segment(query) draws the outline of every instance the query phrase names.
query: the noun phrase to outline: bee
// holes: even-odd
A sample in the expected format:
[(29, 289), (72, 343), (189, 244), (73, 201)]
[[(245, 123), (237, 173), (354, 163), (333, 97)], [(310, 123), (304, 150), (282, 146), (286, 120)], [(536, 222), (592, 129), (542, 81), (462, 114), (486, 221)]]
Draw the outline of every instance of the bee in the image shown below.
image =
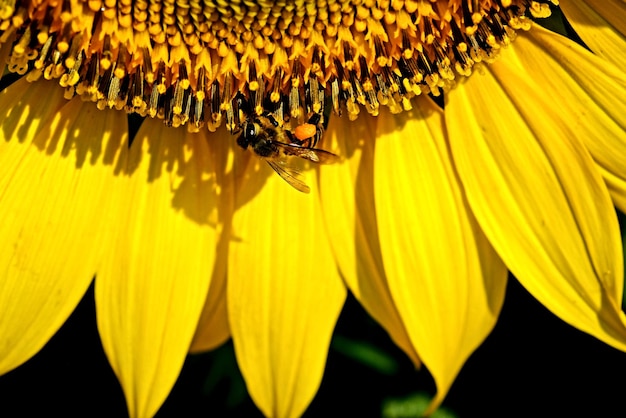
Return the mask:
[(299, 171), (293, 166), (289, 164), (289, 157), (298, 157), (313, 162), (323, 164), (330, 164), (340, 161), (340, 157), (335, 154), (321, 149), (313, 148), (322, 136), (323, 129), (320, 123), (321, 116), (314, 114), (307, 123), (298, 126), (292, 132), (280, 126), (276, 120), (269, 114), (247, 118), (241, 125), (241, 133), (237, 139), (237, 144), (244, 149), (250, 148), (256, 155), (264, 159), (277, 174), (298, 191), (309, 194), (310, 189), (301, 178)]

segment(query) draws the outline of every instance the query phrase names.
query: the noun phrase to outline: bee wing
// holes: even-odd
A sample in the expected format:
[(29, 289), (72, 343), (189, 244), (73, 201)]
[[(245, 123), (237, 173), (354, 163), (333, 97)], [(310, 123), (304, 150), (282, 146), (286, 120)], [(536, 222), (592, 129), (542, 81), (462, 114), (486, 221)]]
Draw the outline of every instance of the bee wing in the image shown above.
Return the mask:
[(295, 168), (285, 165), (284, 162), (268, 159), (266, 159), (267, 162), (277, 174), (293, 187), (299, 191), (305, 193), (310, 193), (310, 189), (301, 178), (303, 176)]
[(299, 157), (316, 163), (325, 164), (330, 164), (335, 163), (340, 161), (342, 159), (337, 155), (332, 153), (321, 149), (310, 148), (297, 146), (288, 144), (277, 143), (281, 148), (285, 154)]
[(342, 159), (340, 156), (325, 150), (319, 149), (314, 149), (309, 149), (314, 152), (318, 159), (317, 163), (324, 164), (331, 164), (340, 162)]

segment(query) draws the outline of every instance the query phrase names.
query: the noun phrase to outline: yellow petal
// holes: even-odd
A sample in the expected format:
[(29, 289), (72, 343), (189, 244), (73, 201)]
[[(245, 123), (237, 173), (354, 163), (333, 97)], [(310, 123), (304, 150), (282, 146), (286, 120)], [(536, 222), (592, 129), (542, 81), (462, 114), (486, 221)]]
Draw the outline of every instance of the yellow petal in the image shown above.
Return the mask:
[(228, 324), (228, 309), (226, 303), (226, 263), (221, 260), (226, 254), (220, 247), (227, 249), (228, 243), (225, 238), (218, 245), (216, 267), (211, 278), (211, 286), (199, 320), (197, 329), (189, 348), (190, 353), (195, 353), (212, 350), (225, 343), (230, 337), (230, 328)]
[[(560, 124), (563, 131), (582, 140), (601, 170), (614, 201), (622, 210), (626, 211), (626, 131), (626, 73), (620, 70), (565, 38), (537, 26), (532, 31), (520, 35), (511, 51), (507, 51), (507, 56), (512, 57), (527, 71), (537, 75), (536, 79), (527, 79), (526, 82), (534, 84), (533, 91), (542, 92), (538, 98), (559, 98), (558, 104), (552, 103), (541, 105), (555, 122)], [(503, 87), (508, 90), (509, 96), (518, 103), (519, 110), (526, 113), (528, 120), (539, 120), (534, 109), (533, 95), (525, 94), (518, 94), (519, 88), (514, 82), (504, 83), (520, 72), (509, 65), (511, 60), (506, 58), (493, 67), (494, 72), (502, 81)]]
[[(192, 352), (197, 352), (211, 350), (224, 343), (231, 336), (228, 321), (226, 289), (227, 281), (228, 254), (231, 238), (231, 232), (236, 183), (233, 171), (232, 162), (233, 158), (231, 146), (233, 142), (230, 135), (226, 138), (218, 137), (212, 135), (209, 143), (216, 156), (214, 161), (217, 183), (219, 187), (218, 197), (220, 206), (218, 222), (219, 237), (216, 247), (216, 256), (211, 278), (211, 283), (207, 297), (190, 350)], [(234, 152), (240, 152), (239, 148)]]
[[(40, 130), (45, 129), (57, 115), (58, 111), (67, 104), (67, 100), (63, 98), (63, 90), (53, 83), (29, 83), (23, 78), (1, 91), (0, 96), (0, 112), (2, 124), (2, 139), (0, 143), (0, 161), (3, 169), (0, 173), (0, 193), (12, 180), (13, 173), (21, 162), (22, 156), (29, 151), (30, 145)], [(40, 100), (45, 96), (48, 100)]]
[(230, 338), (230, 330), (228, 320), (226, 292), (227, 280), (227, 263), (229, 240), (228, 230), (223, 230), (220, 234), (219, 241), (217, 245), (215, 265), (210, 280), (210, 286), (203, 310), (198, 322), (197, 328), (190, 347), (190, 352), (194, 353), (211, 350), (218, 347)]
[[(623, 268), (618, 224), (610, 197), (593, 161), (582, 143), (563, 128), (564, 123), (581, 124), (589, 123), (586, 119), (561, 121), (550, 109), (556, 97), (545, 97), (530, 80), (536, 79), (538, 75), (523, 73), (516, 65), (500, 73), (490, 69), (507, 63), (509, 57), (504, 52), (499, 61), (450, 92), (446, 105), (446, 116), (452, 152), (471, 207), (481, 227), (496, 250), (519, 281), (545, 306), (568, 323), (619, 349), (626, 350), (626, 332), (621, 306)], [(515, 86), (515, 99), (501, 86)], [(525, 99), (523, 106), (515, 101)]]
[(122, 169), (126, 182), (119, 190), (125, 217), (119, 221), (120, 232), (97, 276), (95, 292), (98, 326), (105, 351), (124, 391), (131, 416), (153, 416), (168, 395), (180, 371), (194, 334), (209, 287), (215, 256), (217, 212), (215, 159), (203, 134), (187, 134), (184, 129), (167, 129), (160, 121), (148, 119), (144, 122), (131, 146), (127, 163)]
[[(303, 413), (318, 389), (324, 369), (332, 332), (346, 295), (329, 247), (322, 219), (318, 200), (314, 194), (306, 195), (289, 186), (260, 159), (253, 156), (242, 160), (237, 166), (242, 180), (237, 196), (229, 260), (228, 297), (228, 309), (236, 356), (251, 397), (266, 416), (277, 417), (296, 417)], [(306, 182), (314, 191), (318, 187), (310, 170), (306, 175)]]
[(592, 51), (622, 69), (626, 68), (626, 37), (626, 3), (622, 0), (561, 0), (560, 5), (566, 17), (579, 35)]
[(347, 286), (372, 317), (386, 329), (392, 339), (411, 359), (415, 365), (419, 367), (420, 362), (392, 299), (385, 277), (378, 237), (378, 228), (374, 203), (373, 175), (374, 149), (377, 118), (366, 114), (360, 116), (357, 124), (344, 118), (331, 118), (324, 140), (324, 147), (334, 151), (347, 159), (344, 164), (325, 165), (320, 168), (320, 193), (324, 216), (334, 256)]
[(2, 120), (0, 163), (3, 170), (0, 176), (0, 267), (3, 276), (0, 291), (0, 374), (24, 362), (38, 351), (60, 327), (76, 306), (91, 282), (104, 250), (109, 244), (105, 231), (116, 226), (112, 222), (115, 211), (108, 196), (116, 183), (111, 157), (120, 152), (126, 141), (126, 117), (118, 112), (99, 112), (94, 105), (86, 105), (79, 99), (68, 101), (62, 98), (62, 89), (47, 81), (30, 84), (21, 80), (0, 94), (0, 108)]
[(413, 343), (420, 357), (435, 379), (438, 391), (433, 403), (433, 407), (442, 401), (459, 371), (469, 356), (484, 340), (494, 327), (503, 303), (508, 271), (482, 234), (469, 210), (453, 168), (445, 138), (442, 112), (429, 100), (417, 100), (415, 109), (397, 116), (381, 111), (377, 134), (374, 177), (376, 209), (383, 260), (391, 293)]

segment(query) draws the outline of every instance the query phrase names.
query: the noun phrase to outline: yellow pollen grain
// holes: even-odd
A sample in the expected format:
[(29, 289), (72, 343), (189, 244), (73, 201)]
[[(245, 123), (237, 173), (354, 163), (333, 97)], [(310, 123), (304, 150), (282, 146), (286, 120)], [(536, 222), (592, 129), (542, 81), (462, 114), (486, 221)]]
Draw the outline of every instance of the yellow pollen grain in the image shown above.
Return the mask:
[(30, 72), (29, 79), (41, 77), (59, 80), (67, 95), (79, 94), (103, 107), (109, 106), (144, 115), (164, 118), (169, 126), (188, 125), (195, 130), (206, 124), (211, 131), (224, 119), (230, 127), (237, 127), (236, 101), (255, 101), (248, 106), (258, 114), (266, 112), (260, 103), (269, 102), (282, 106), (272, 110), (281, 124), (291, 116), (308, 118), (311, 113), (324, 112), (324, 103), (331, 103), (335, 112), (347, 111), (349, 118), (356, 118), (362, 106), (371, 114), (377, 114), (381, 105), (396, 111), (410, 108), (412, 97), (424, 93), (437, 95), (456, 84), (455, 78), (470, 76), (474, 64), (490, 62), (514, 39), (515, 31), (530, 29), (532, 17), (546, 17), (557, 0), (314, 0), (248, 1), (208, 0), (96, 0), (60, 2), (56, 0), (19, 1), (5, 0), (0, 2), (0, 43), (12, 39), (8, 69), (22, 74)]

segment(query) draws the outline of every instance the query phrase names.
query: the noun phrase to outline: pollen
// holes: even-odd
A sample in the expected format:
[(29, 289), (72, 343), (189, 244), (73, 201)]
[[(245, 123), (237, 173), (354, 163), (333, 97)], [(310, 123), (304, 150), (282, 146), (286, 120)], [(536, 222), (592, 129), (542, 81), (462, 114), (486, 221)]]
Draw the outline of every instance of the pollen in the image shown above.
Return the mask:
[(546, 16), (557, 1), (501, 0), (257, 0), (0, 0), (0, 57), (8, 63), (8, 70), (26, 76), (30, 81), (42, 78), (57, 81), (69, 99), (77, 95), (102, 109), (107, 107), (163, 119), (168, 126), (186, 126), (193, 131), (205, 126), (212, 131), (223, 123), (232, 131), (239, 126), (242, 115), (271, 113), (281, 124), (293, 120), (299, 126), (314, 113), (324, 115), (326, 110), (355, 119), (362, 110), (375, 115), (383, 105), (395, 113), (411, 107), (410, 100), (420, 94), (438, 95), (453, 87), (458, 78), (470, 76), (475, 64), (494, 60), (500, 49), (514, 40), (516, 31), (530, 28), (533, 17)]
[(306, 123), (299, 125), (295, 128), (293, 133), (298, 140), (303, 141), (311, 138), (316, 135), (317, 131), (317, 126), (309, 123)]

